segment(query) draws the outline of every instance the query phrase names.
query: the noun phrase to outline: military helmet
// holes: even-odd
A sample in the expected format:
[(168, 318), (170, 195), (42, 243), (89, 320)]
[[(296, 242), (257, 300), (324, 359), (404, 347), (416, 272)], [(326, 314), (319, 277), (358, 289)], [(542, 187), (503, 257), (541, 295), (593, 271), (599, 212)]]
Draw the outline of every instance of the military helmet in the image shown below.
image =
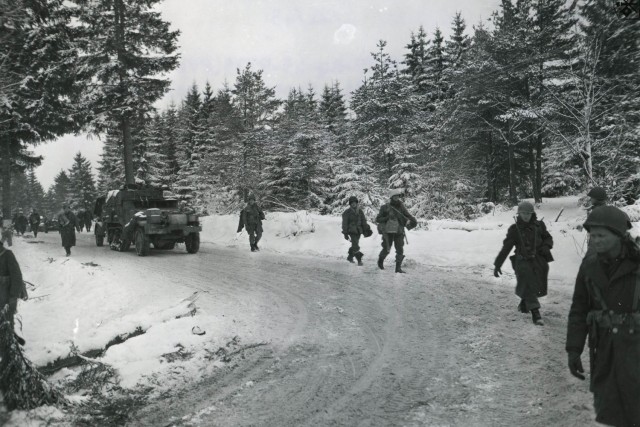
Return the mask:
[(520, 213), (529, 213), (533, 214), (534, 212), (534, 205), (531, 203), (527, 201), (523, 201), (518, 205), (517, 212)]
[(598, 201), (606, 201), (607, 197), (606, 190), (602, 187), (593, 187), (587, 194), (587, 196), (592, 198)]
[(393, 189), (389, 190), (389, 198), (391, 198), (396, 195), (402, 195), (404, 194), (404, 190), (400, 188), (396, 188), (398, 189)]
[(357, 203), (358, 203), (358, 198), (355, 196), (350, 196), (348, 200), (349, 205), (350, 204), (354, 202)]
[(601, 206), (595, 208), (588, 216), (583, 226), (589, 233), (591, 227), (603, 227), (608, 229), (618, 235), (623, 236), (632, 226), (628, 216), (625, 212), (613, 206)]

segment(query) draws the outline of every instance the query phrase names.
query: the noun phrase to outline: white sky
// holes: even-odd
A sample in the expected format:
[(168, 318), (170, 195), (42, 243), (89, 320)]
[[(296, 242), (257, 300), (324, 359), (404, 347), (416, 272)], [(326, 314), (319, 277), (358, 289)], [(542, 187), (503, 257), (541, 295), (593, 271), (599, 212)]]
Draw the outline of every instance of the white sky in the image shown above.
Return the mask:
[[(300, 87), (304, 90), (311, 84), (319, 96), (324, 86), (338, 80), (346, 96), (360, 85), (364, 69), (372, 65), (371, 53), (380, 39), (387, 41), (387, 50), (393, 59), (401, 62), (412, 32), (422, 25), (430, 36), (438, 25), (446, 37), (449, 33), (451, 21), (456, 11), (461, 11), (469, 33), (480, 20), (486, 21), (498, 6), (500, 0), (202, 0), (165, 0), (161, 5), (161, 11), (173, 28), (181, 31), (179, 42), (181, 54), (181, 65), (171, 75), (172, 89), (157, 105), (162, 109), (171, 102), (180, 103), (190, 86), (195, 83), (202, 89), (207, 79), (216, 92), (226, 81), (233, 86), (237, 68), (242, 69), (250, 61), (254, 70), (264, 70), (263, 77), (269, 87), (275, 86), (277, 96), (284, 99), (291, 87)], [(72, 156), (79, 151), (97, 167), (102, 145), (98, 139), (71, 135), (38, 147), (34, 150), (45, 157), (42, 166), (35, 171), (44, 188), (48, 189), (57, 173), (72, 166)]]

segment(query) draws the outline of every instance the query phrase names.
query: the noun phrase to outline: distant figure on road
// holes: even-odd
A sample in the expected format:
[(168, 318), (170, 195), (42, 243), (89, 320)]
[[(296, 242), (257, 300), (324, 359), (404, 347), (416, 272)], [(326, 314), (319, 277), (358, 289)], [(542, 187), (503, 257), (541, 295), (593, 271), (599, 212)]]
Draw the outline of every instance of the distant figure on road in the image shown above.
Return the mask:
[(351, 196), (349, 199), (349, 207), (342, 215), (342, 232), (344, 237), (347, 241), (351, 240), (351, 246), (348, 251), (347, 260), (352, 263), (354, 262), (354, 257), (356, 258), (359, 266), (363, 266), (362, 259), (363, 255), (360, 251), (359, 242), (361, 235), (368, 237), (372, 235), (371, 229), (362, 210), (358, 205), (358, 200), (356, 196)]
[(241, 232), (243, 228), (246, 228), (249, 238), (251, 250), (252, 252), (259, 251), (258, 243), (261, 238), (263, 231), (262, 224), (262, 220), (265, 220), (265, 216), (263, 211), (257, 204), (255, 195), (252, 194), (248, 196), (248, 205), (241, 211), (237, 233)]
[(400, 268), (404, 258), (405, 226), (409, 231), (417, 226), (417, 220), (408, 211), (402, 202), (401, 198), (404, 194), (403, 189), (394, 189), (389, 192), (390, 202), (382, 206), (376, 218), (379, 233), (382, 235), (382, 249), (379, 255), (378, 262), (378, 267), (384, 270), (384, 260), (391, 250), (391, 246), (395, 246), (396, 256), (396, 264), (395, 273), (406, 273)]
[(17, 310), (17, 299), (27, 299), (27, 294), (25, 285), (22, 278), (21, 270), (15, 256), (11, 250), (4, 248), (2, 241), (0, 241), (0, 310), (8, 305), (8, 320), (11, 324), (12, 330), (14, 326), (14, 316)]
[(62, 244), (66, 252), (66, 256), (70, 256), (71, 254), (70, 248), (76, 244), (76, 239), (75, 232), (77, 225), (77, 219), (75, 215), (71, 210), (69, 204), (63, 204), (63, 210), (58, 214), (57, 219), (59, 224)]
[(24, 235), (26, 231), (28, 223), (28, 219), (26, 217), (23, 213), (22, 209), (19, 209), (18, 213), (15, 216), (13, 221), (14, 225), (14, 229), (16, 230), (16, 234), (20, 235)]
[(32, 231), (34, 235), (34, 237), (37, 237), (39, 225), (41, 220), (41, 218), (36, 209), (34, 208), (31, 213), (28, 219)]
[(581, 357), (587, 337), (590, 351), (590, 389), (593, 393), (596, 422), (616, 426), (640, 426), (640, 249), (627, 232), (631, 227), (628, 216), (618, 208), (611, 206), (602, 206), (592, 210), (583, 226), (589, 232), (594, 252), (583, 260), (576, 279), (572, 303), (569, 313), (566, 348), (570, 373), (580, 379), (585, 380)]
[(549, 262), (553, 261), (551, 250), (553, 246), (553, 240), (542, 221), (538, 221), (535, 213), (533, 204), (525, 201), (518, 204), (516, 223), (511, 225), (503, 242), (503, 246), (494, 262), (494, 276), (499, 277), (501, 273), (501, 267), (513, 248), (515, 247), (515, 255), (509, 257), (517, 279), (516, 293), (521, 299), (517, 309), (523, 313), (531, 312), (533, 324), (544, 325), (539, 309), (541, 306), (538, 298), (545, 296), (547, 292)]
[(93, 217), (91, 210), (87, 209), (86, 211), (85, 209), (85, 214), (83, 219), (85, 228), (86, 228), (86, 231), (89, 232), (91, 231), (92, 221), (92, 215)]

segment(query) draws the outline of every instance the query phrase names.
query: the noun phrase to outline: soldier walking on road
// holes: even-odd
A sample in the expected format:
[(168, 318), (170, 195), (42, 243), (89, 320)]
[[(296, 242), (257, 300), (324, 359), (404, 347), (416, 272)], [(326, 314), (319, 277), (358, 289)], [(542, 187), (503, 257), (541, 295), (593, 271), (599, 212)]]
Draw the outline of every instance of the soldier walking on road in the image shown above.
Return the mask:
[(259, 251), (258, 243), (261, 238), (263, 231), (262, 224), (262, 220), (265, 220), (265, 216), (263, 210), (257, 205), (255, 196), (252, 193), (248, 198), (248, 205), (241, 211), (237, 233), (241, 232), (243, 228), (246, 228), (249, 238), (251, 250), (252, 252)]
[(382, 249), (379, 255), (378, 262), (378, 267), (384, 270), (384, 260), (391, 250), (391, 246), (395, 246), (396, 256), (396, 273), (406, 273), (400, 268), (404, 257), (404, 250), (405, 236), (404, 227), (411, 231), (417, 224), (417, 220), (408, 211), (402, 202), (400, 198), (404, 193), (402, 189), (394, 189), (389, 192), (390, 202), (382, 206), (376, 218), (379, 233), (382, 235)]
[(351, 246), (348, 251), (347, 260), (352, 263), (354, 262), (354, 257), (356, 258), (359, 266), (363, 266), (362, 259), (363, 255), (360, 251), (359, 243), (361, 235), (368, 237), (372, 235), (371, 229), (362, 210), (358, 206), (358, 198), (352, 195), (349, 199), (349, 203), (350, 207), (342, 213), (342, 232), (346, 240), (351, 241)]
[(499, 277), (501, 273), (501, 267), (513, 248), (515, 247), (515, 255), (509, 257), (517, 279), (516, 293), (521, 299), (518, 308), (520, 312), (525, 313), (531, 312), (533, 324), (543, 325), (543, 321), (539, 310), (541, 305), (538, 298), (546, 295), (549, 267), (548, 263), (553, 261), (551, 250), (553, 246), (553, 240), (542, 221), (538, 221), (532, 204), (525, 201), (518, 205), (516, 224), (511, 225), (503, 242), (503, 246), (494, 263), (494, 276)]
[(607, 198), (606, 190), (602, 187), (593, 187), (587, 194), (588, 197), (590, 197), (590, 205), (587, 209), (589, 213), (595, 208), (602, 206), (606, 206), (608, 197)]
[(640, 426), (640, 249), (627, 232), (631, 227), (628, 217), (624, 212), (612, 206), (602, 206), (592, 211), (583, 226), (589, 232), (594, 252), (584, 259), (577, 275), (571, 308), (569, 313), (566, 346), (570, 373), (580, 379), (585, 380), (581, 357), (587, 337), (590, 355), (590, 389), (593, 393), (596, 422), (616, 426)]
[(34, 235), (34, 237), (37, 237), (39, 226), (41, 219), (40, 215), (38, 214), (36, 209), (34, 208), (28, 219), (31, 227), (31, 229)]
[(75, 232), (77, 225), (77, 219), (75, 215), (71, 210), (69, 204), (63, 204), (63, 211), (60, 212), (57, 217), (60, 229), (62, 244), (66, 252), (66, 256), (70, 256), (71, 254), (70, 248), (76, 244), (76, 239)]
[(20, 235), (24, 235), (24, 232), (25, 234), (27, 228), (28, 220), (23, 213), (22, 209), (19, 209), (18, 213), (15, 216), (13, 221), (14, 223), (14, 229), (16, 230), (16, 234)]

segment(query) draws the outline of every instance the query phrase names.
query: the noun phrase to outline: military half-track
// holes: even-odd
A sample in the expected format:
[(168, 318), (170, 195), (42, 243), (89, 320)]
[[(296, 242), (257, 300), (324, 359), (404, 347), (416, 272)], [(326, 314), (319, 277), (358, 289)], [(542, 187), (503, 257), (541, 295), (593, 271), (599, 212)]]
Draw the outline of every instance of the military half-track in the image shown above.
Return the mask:
[(94, 230), (96, 245), (103, 246), (105, 237), (111, 249), (124, 252), (128, 250), (133, 242), (138, 256), (145, 256), (149, 254), (151, 245), (156, 249), (174, 249), (176, 243), (184, 243), (188, 253), (195, 254), (199, 251), (201, 226), (197, 215), (179, 206), (179, 202), (176, 198), (165, 197), (162, 189), (151, 187), (142, 187), (130, 185), (118, 190), (109, 191), (107, 195), (97, 198), (94, 210), (94, 215), (96, 222)]

